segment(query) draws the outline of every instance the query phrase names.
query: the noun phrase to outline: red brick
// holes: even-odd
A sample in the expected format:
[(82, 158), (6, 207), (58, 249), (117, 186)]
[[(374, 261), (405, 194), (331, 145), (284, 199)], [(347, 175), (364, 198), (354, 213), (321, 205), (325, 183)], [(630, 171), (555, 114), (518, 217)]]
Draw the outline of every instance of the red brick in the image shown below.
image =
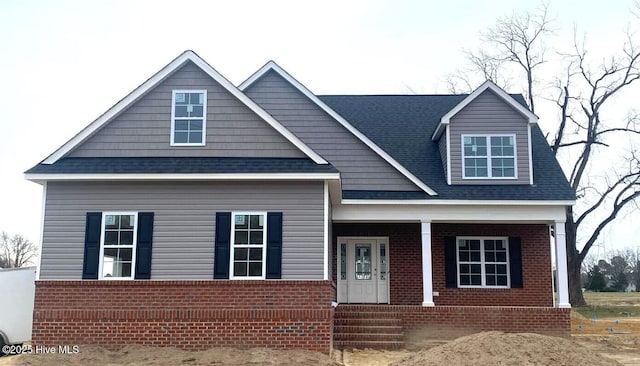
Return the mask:
[[(439, 296), (433, 298), (436, 305), (472, 306), (520, 306), (553, 307), (553, 297), (551, 275), (551, 260), (549, 234), (547, 225), (508, 224), (432, 224), (432, 244), (433, 290), (439, 292)], [(472, 289), (446, 288), (444, 273), (444, 240), (445, 236), (513, 236), (522, 238), (523, 288), (499, 289)], [(420, 305), (422, 301), (422, 258), (420, 224), (333, 224), (334, 244), (333, 253), (336, 253), (336, 241), (338, 236), (389, 236), (390, 305)], [(336, 259), (334, 255), (333, 262), (334, 281), (336, 281)]]
[(215, 347), (241, 347), (301, 348), (329, 353), (332, 343), (333, 309), (330, 305), (336, 289), (330, 281), (288, 281), (282, 280), (254, 281), (104, 281), (81, 280), (77, 281), (36, 281), (36, 290), (32, 341), (37, 345), (81, 344), (99, 344), (113, 350), (131, 343), (158, 346), (172, 346), (189, 350), (199, 350)]

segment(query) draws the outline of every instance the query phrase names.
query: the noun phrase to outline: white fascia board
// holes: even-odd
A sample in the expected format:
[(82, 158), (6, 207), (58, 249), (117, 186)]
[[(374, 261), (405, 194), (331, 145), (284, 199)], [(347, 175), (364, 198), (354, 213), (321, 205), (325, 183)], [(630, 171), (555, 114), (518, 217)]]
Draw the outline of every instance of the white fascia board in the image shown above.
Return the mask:
[(345, 205), (397, 205), (404, 206), (408, 205), (443, 206), (564, 206), (571, 206), (576, 203), (572, 200), (443, 200), (439, 199), (425, 200), (378, 200), (372, 199), (368, 200), (364, 199), (343, 199), (340, 204)]
[(323, 219), (323, 279), (328, 281), (329, 277), (329, 240), (330, 242), (329, 233), (329, 225), (331, 225), (329, 214), (329, 199), (330, 201), (329, 192), (329, 182), (325, 181), (323, 184), (323, 195), (324, 199), (323, 204), (323, 212), (324, 210)]
[(240, 90), (244, 91), (267, 72), (271, 70), (275, 71), (325, 112), (338, 122), (361, 141), (413, 183), (421, 189), (430, 195), (438, 195), (435, 191), (429, 187), (398, 162), (340, 115), (322, 101), (308, 89), (273, 61), (270, 61), (262, 67), (239, 86)]
[(508, 104), (521, 114), (528, 120), (529, 124), (536, 124), (539, 118), (532, 112), (530, 110), (519, 103), (501, 88), (489, 80), (487, 80), (470, 94), (462, 101), (453, 108), (442, 117), (440, 122), (432, 136), (432, 140), (435, 141), (441, 136), (445, 126), (450, 123), (450, 119), (479, 96), (482, 93), (488, 89), (492, 91), (496, 94)]
[(42, 162), (44, 164), (53, 164), (78, 145), (83, 142), (126, 108), (144, 95), (150, 90), (188, 61), (193, 62), (227, 90), (286, 138), (317, 164), (329, 164), (320, 155), (316, 153), (248, 97), (208, 64), (193, 51), (187, 50), (154, 75), (81, 131)]
[(36, 280), (40, 280), (40, 275), (42, 259), (42, 254), (41, 256), (44, 240), (44, 227), (47, 197), (47, 182), (45, 182), (41, 185), (43, 186), (42, 195), (41, 217), (40, 226), (40, 255), (38, 255), (37, 261)]
[(228, 180), (249, 180), (253, 181), (266, 180), (340, 180), (340, 173), (226, 173), (178, 174), (170, 173), (164, 174), (160, 173), (152, 174), (135, 173), (133, 174), (25, 174), (25, 179), (36, 182), (43, 181), (205, 181)]
[(483, 205), (405, 205), (401, 206), (379, 205), (343, 205), (332, 207), (332, 218), (334, 222), (417, 222), (429, 221), (436, 223), (440, 222), (481, 223), (543, 223), (548, 224), (565, 218), (565, 206), (557, 205), (524, 206), (510, 205), (495, 205), (491, 206)]

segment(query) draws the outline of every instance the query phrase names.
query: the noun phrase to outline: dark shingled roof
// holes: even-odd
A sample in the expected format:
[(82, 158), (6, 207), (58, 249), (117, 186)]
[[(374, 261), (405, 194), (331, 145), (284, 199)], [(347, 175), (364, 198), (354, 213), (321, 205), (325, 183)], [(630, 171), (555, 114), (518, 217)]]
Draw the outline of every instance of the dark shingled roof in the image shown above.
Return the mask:
[[(432, 141), (431, 137), (440, 121), (441, 117), (463, 100), (468, 95), (333, 95), (318, 97), (325, 103), (373, 141), (423, 182), (439, 194), (431, 197), (425, 193), (407, 192), (363, 191), (344, 191), (344, 198), (363, 199), (459, 199), (484, 200), (574, 200), (575, 196), (539, 127), (535, 125), (532, 129), (532, 147), (534, 178), (534, 185), (447, 185), (437, 143)], [(527, 106), (521, 95), (513, 95), (518, 102)]]
[(250, 173), (329, 173), (338, 172), (331, 164), (320, 165), (307, 158), (227, 158), (205, 157), (130, 157), (108, 158), (86, 158), (64, 158), (53, 164), (39, 164), (28, 170), (25, 174), (65, 174), (74, 173), (97, 174), (122, 173)]
[[(437, 192), (438, 196), (432, 196), (420, 191), (405, 192), (385, 191), (343, 191), (343, 197), (349, 199), (446, 199), (481, 200), (574, 200), (575, 196), (539, 127), (535, 125), (532, 129), (532, 143), (534, 178), (534, 185), (447, 185), (437, 144), (430, 139), (442, 116), (463, 100), (468, 95), (333, 95), (318, 97), (377, 144), (424, 183)], [(120, 173), (313, 173), (338, 172), (332, 165), (319, 165), (307, 158), (227, 158), (205, 157), (128, 157), (122, 158), (64, 158), (51, 165), (40, 163), (25, 173), (32, 174), (44, 173), (48, 174), (91, 173), (97, 174)], [(526, 106), (524, 99), (519, 95), (512, 95), (521, 104)]]

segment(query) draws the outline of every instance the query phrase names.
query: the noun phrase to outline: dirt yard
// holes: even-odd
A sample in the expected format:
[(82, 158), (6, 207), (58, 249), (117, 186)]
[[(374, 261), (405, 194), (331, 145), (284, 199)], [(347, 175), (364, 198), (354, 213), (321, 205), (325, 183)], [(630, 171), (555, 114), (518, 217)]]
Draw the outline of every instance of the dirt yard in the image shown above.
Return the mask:
[(153, 366), (202, 365), (241, 366), (245, 365), (260, 366), (280, 365), (291, 366), (310, 365), (329, 366), (340, 365), (323, 354), (315, 352), (297, 350), (293, 351), (280, 351), (261, 348), (255, 348), (247, 350), (241, 350), (230, 348), (216, 348), (199, 352), (191, 352), (178, 350), (174, 348), (161, 348), (137, 346), (128, 346), (116, 352), (109, 351), (97, 346), (84, 346), (80, 345), (78, 354), (32, 354), (4, 357), (0, 358), (0, 366), (43, 366), (58, 365), (81, 366)]
[[(0, 366), (35, 366), (62, 365), (85, 366), (132, 366), (217, 365), (221, 366), (242, 365), (262, 366), (273, 365), (316, 365), (375, 366), (454, 365), (459, 366), (483, 364), (502, 365), (588, 365), (592, 366), (617, 365), (640, 365), (640, 316), (617, 310), (615, 303), (608, 313), (620, 316), (599, 318), (590, 313), (572, 311), (571, 327), (573, 336), (569, 339), (550, 337), (533, 334), (508, 334), (497, 332), (486, 332), (467, 335), (439, 330), (421, 330), (407, 333), (407, 349), (398, 351), (352, 350), (335, 352), (332, 358), (319, 353), (306, 351), (282, 351), (263, 349), (240, 350), (229, 348), (218, 348), (200, 352), (188, 352), (170, 348), (157, 348), (137, 346), (130, 346), (114, 352), (95, 346), (80, 346), (80, 353), (71, 355), (53, 354), (37, 354), (1, 357)], [(623, 301), (633, 307), (637, 307), (638, 294), (632, 297), (624, 295), (615, 302)], [(602, 306), (609, 306), (601, 295), (597, 295), (602, 302)]]
[[(587, 365), (594, 366), (617, 365), (640, 365), (640, 330), (630, 334), (608, 333), (609, 321), (582, 327), (579, 334), (567, 339), (523, 333), (517, 334), (507, 334), (499, 332), (487, 332), (477, 333), (455, 339), (436, 339), (432, 337), (414, 338), (408, 343), (410, 350), (390, 351), (362, 350), (336, 351), (332, 358), (319, 353), (306, 351), (281, 351), (257, 348), (248, 350), (241, 350), (229, 348), (218, 348), (200, 352), (188, 352), (170, 348), (161, 348), (130, 346), (114, 352), (95, 346), (81, 346), (78, 354), (65, 355), (59, 354), (37, 354), (1, 357), (0, 366), (30, 366), (61, 365), (86, 366), (136, 366), (213, 365), (228, 366), (307, 365), (384, 366), (451, 365), (461, 366), (482, 364), (503, 365)], [(576, 328), (586, 319), (574, 317), (572, 324)], [(619, 322), (618, 326), (627, 325), (627, 329), (635, 329), (629, 324)], [(424, 333), (414, 333), (410, 337), (424, 336)]]

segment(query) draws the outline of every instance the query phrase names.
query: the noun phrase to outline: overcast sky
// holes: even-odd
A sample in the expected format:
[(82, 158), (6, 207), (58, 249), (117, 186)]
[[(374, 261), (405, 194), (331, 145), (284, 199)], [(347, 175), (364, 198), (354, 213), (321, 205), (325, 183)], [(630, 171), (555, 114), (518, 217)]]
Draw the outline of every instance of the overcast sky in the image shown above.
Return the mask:
[[(485, 1), (448, 0), (444, 1), (202, 1), (48, 1), (2, 0), (0, 4), (0, 165), (0, 230), (24, 234), (35, 243), (40, 241), (42, 186), (24, 180), (23, 172), (43, 159), (132, 90), (186, 49), (192, 49), (237, 86), (271, 58), (317, 94), (348, 93), (446, 93), (445, 75), (464, 65), (461, 49), (477, 45), (479, 32), (494, 24), (497, 16), (537, 7), (538, 1), (489, 0)], [(586, 33), (592, 52), (604, 52), (622, 42), (622, 32), (630, 19), (631, 1), (613, 1), (557, 0), (551, 4), (550, 12), (558, 21), (556, 25), (558, 42), (571, 39), (574, 26)], [(612, 245), (638, 245), (637, 215), (616, 226), (610, 236)], [(542, 109), (539, 113), (543, 130), (552, 128), (555, 115)]]

